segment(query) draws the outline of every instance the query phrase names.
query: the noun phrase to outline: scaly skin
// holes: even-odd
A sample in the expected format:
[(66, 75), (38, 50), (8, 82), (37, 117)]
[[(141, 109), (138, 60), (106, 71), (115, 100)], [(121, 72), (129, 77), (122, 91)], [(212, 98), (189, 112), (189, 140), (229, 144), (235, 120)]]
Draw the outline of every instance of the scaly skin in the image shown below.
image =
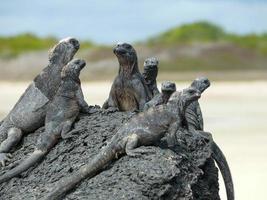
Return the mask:
[(153, 97), (150, 101), (145, 104), (144, 109), (145, 110), (149, 109), (150, 107), (154, 107), (159, 105), (166, 104), (168, 101), (171, 95), (176, 91), (176, 87), (175, 83), (168, 81), (164, 81), (161, 86), (161, 93), (160, 93)]
[[(218, 145), (214, 142), (210, 133), (204, 132), (203, 131), (203, 118), (201, 110), (198, 101), (193, 101), (187, 108), (185, 114), (186, 123), (188, 128), (191, 132), (193, 131), (199, 133), (203, 136), (209, 139), (210, 143), (211, 143), (212, 157), (215, 161), (218, 166), (223, 177), (227, 195), (227, 199), (230, 200), (234, 200), (234, 187), (230, 169), (226, 159), (223, 153), (220, 149)], [(210, 82), (207, 78), (203, 77), (202, 77), (195, 79), (190, 86), (198, 90), (202, 93), (210, 86)]]
[(181, 126), (181, 120), (188, 104), (200, 97), (199, 91), (189, 88), (184, 90), (181, 92), (177, 92), (174, 98), (168, 104), (152, 108), (144, 112), (139, 114), (133, 118), (121, 128), (118, 131), (113, 137), (108, 145), (102, 149), (102, 151), (91, 160), (91, 162), (85, 165), (72, 175), (56, 183), (53, 191), (44, 198), (47, 200), (53, 200), (62, 198), (68, 191), (72, 189), (84, 179), (91, 178), (96, 175), (110, 162), (115, 159), (121, 154), (126, 154), (132, 156), (142, 153), (142, 151), (137, 147), (141, 146), (156, 145), (159, 140), (169, 132), (176, 132)]
[[(203, 118), (199, 103), (200, 102), (196, 101), (192, 103), (191, 103), (186, 110), (186, 115), (185, 113), (186, 119), (186, 125), (189, 130), (203, 130), (204, 128), (203, 122)], [(210, 81), (205, 77), (200, 77), (196, 79), (191, 83), (191, 87), (192, 87), (198, 90), (202, 93), (210, 86)]]
[(28, 87), (24, 93), (20, 98), (13, 108), (5, 118), (3, 122), (0, 127), (0, 165), (5, 165), (7, 160), (9, 161), (10, 154), (7, 154), (10, 152), (11, 148), (16, 146), (22, 138), (24, 133), (32, 132), (44, 125), (45, 119), (45, 115), (47, 108), (48, 103), (52, 100), (56, 92), (59, 87), (61, 81), (60, 74), (62, 69), (73, 57), (79, 48), (79, 43), (76, 39), (72, 38), (67, 38), (62, 40), (51, 50), (49, 58), (49, 63), (47, 67), (40, 73)]
[(45, 126), (45, 131), (38, 140), (37, 146), (32, 154), (28, 158), (23, 161), (16, 167), (1, 176), (0, 177), (0, 184), (18, 175), (33, 166), (38, 162), (50, 151), (52, 147), (56, 145), (61, 138), (68, 138), (70, 134), (69, 132), (71, 129), (72, 125), (79, 114), (80, 110), (86, 111), (90, 110), (88, 105), (84, 100), (80, 84), (79, 76), (80, 72), (85, 65), (85, 61), (77, 59), (72, 61), (65, 66), (62, 71), (61, 76), (62, 80), (59, 88), (53, 100), (49, 105), (46, 113)]
[(142, 75), (144, 77), (145, 83), (148, 87), (148, 88), (152, 94), (153, 98), (154, 97), (159, 94), (159, 91), (157, 87), (157, 83), (156, 79), (158, 74), (158, 66), (159, 62), (158, 62), (157, 58), (153, 57), (149, 58), (147, 58), (144, 62), (144, 71)]
[(152, 96), (147, 86), (144, 82), (143, 78), (139, 71), (137, 57), (136, 52), (131, 45), (126, 43), (121, 43), (123, 44), (118, 44), (114, 47), (113, 52), (117, 56), (119, 64), (119, 72), (112, 85), (108, 100), (107, 99), (103, 105), (104, 110), (108, 108), (121, 111), (127, 111), (138, 110), (142, 111), (146, 102), (150, 100)]

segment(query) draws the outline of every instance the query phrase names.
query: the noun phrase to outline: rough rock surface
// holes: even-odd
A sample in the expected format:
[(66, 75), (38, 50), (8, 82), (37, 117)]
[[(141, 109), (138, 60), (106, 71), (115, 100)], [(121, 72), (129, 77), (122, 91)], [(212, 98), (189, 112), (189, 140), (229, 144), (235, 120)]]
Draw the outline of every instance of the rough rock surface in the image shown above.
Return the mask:
[[(175, 149), (169, 149), (166, 140), (162, 140), (160, 147), (140, 147), (143, 148), (149, 148), (153, 153), (145, 154), (135, 157), (124, 156), (120, 158), (107, 167), (103, 172), (91, 179), (83, 181), (77, 188), (64, 198), (68, 200), (105, 199), (115, 200), (124, 199), (173, 199), (188, 200), (195, 199), (199, 200), (206, 199), (219, 200), (218, 171), (211, 157), (211, 153), (209, 149), (209, 144), (201, 137), (197, 134), (183, 133), (178, 132), (177, 135), (178, 140)], [(124, 112), (107, 113), (101, 110), (98, 112), (89, 116), (85, 115), (81, 116), (74, 126), (79, 132), (75, 138), (63, 140), (50, 152), (42, 162), (32, 170), (25, 172), (20, 176), (0, 185), (0, 199), (4, 200), (8, 199), (12, 200), (23, 199), (39, 199), (51, 189), (56, 181), (70, 174), (88, 161), (99, 152), (100, 148), (115, 134), (119, 127), (134, 115), (134, 113)], [(38, 136), (43, 132), (43, 127), (34, 133), (25, 137), (19, 149), (14, 153), (12, 161), (23, 158), (33, 151)], [(9, 167), (0, 169), (0, 174), (4, 173)]]

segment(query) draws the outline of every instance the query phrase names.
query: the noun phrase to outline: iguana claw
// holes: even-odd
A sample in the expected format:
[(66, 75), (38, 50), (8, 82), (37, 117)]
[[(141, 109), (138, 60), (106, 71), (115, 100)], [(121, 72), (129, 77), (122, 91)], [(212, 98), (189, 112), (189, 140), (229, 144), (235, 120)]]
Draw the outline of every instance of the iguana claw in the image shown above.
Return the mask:
[(6, 162), (8, 161), (9, 162), (12, 157), (13, 156), (9, 153), (0, 153), (0, 162), (3, 167), (6, 166)]

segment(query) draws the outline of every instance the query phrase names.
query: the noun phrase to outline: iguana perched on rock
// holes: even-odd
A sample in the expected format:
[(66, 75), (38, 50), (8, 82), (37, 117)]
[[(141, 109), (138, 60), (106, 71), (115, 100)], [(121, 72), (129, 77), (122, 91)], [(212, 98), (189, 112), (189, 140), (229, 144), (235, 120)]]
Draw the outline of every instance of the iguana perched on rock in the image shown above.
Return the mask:
[[(199, 103), (198, 101), (194, 101), (187, 107), (185, 117), (186, 115), (186, 125), (189, 131), (190, 130), (203, 130), (204, 128), (203, 122), (203, 118)], [(191, 84), (191, 87), (195, 88), (201, 92), (202, 94), (210, 85), (210, 81), (205, 77), (198, 77), (200, 78), (196, 78)]]
[(158, 74), (158, 66), (159, 62), (158, 62), (157, 58), (153, 57), (150, 58), (147, 58), (144, 62), (144, 71), (142, 75), (143, 75), (145, 82), (145, 83), (148, 87), (150, 91), (151, 92), (153, 97), (160, 93), (157, 87), (157, 83), (156, 79)]
[(61, 138), (67, 138), (73, 124), (78, 115), (80, 110), (88, 111), (89, 107), (85, 101), (84, 102), (83, 94), (81, 89), (79, 75), (82, 68), (86, 65), (85, 61), (77, 59), (72, 61), (65, 66), (62, 71), (61, 76), (62, 80), (59, 88), (53, 100), (48, 106), (46, 114), (45, 125), (45, 131), (38, 140), (36, 148), (32, 154), (28, 158), (24, 160), (17, 166), (4, 174), (0, 178), (0, 184), (18, 175), (33, 166), (38, 162), (50, 151), (52, 147), (56, 145)]
[(67, 192), (72, 189), (84, 179), (87, 178), (91, 178), (99, 173), (103, 168), (120, 155), (126, 154), (132, 156), (142, 153), (142, 151), (137, 147), (142, 146), (155, 145), (169, 132), (176, 132), (181, 125), (181, 120), (184, 114), (186, 108), (191, 102), (200, 98), (200, 92), (193, 88), (189, 88), (182, 91), (174, 93), (175, 97), (168, 104), (154, 107), (134, 117), (121, 128), (118, 131), (107, 145), (95, 157), (91, 159), (89, 163), (83, 166), (76, 172), (74, 174), (67, 177), (57, 183), (51, 193), (44, 198), (47, 200), (52, 200), (59, 199)]
[[(227, 161), (223, 153), (217, 144), (213, 141), (212, 136), (210, 133), (206, 132), (203, 131), (203, 118), (199, 103), (198, 101), (193, 101), (187, 108), (185, 114), (186, 125), (189, 131), (192, 132), (200, 133), (203, 137), (208, 138), (208, 139), (211, 143), (212, 157), (216, 162), (221, 172), (222, 176), (223, 177), (227, 195), (227, 199), (230, 200), (234, 200), (234, 189), (233, 182), (230, 169), (228, 165)], [(205, 77), (199, 77), (192, 82), (191, 87), (192, 87), (198, 90), (202, 93), (210, 86), (210, 81)]]
[(61, 81), (60, 74), (62, 69), (73, 57), (79, 48), (79, 43), (76, 39), (72, 38), (67, 38), (60, 41), (51, 51), (49, 57), (49, 63), (47, 67), (43, 69), (41, 73), (35, 77), (34, 81), (30, 84), (13, 108), (5, 118), (3, 122), (0, 127), (0, 165), (5, 165), (11, 155), (9, 153), (12, 147), (16, 146), (23, 136), (25, 132), (26, 133), (32, 132), (44, 125), (45, 117), (46, 112), (48, 103), (52, 100), (59, 86)]
[(176, 87), (175, 83), (168, 81), (166, 81), (161, 84), (161, 93), (160, 93), (153, 97), (150, 101), (145, 104), (144, 109), (145, 110), (149, 109), (150, 107), (154, 107), (159, 105), (166, 104), (168, 101), (171, 95), (176, 91)]
[(110, 93), (107, 101), (103, 105), (104, 109), (110, 108), (114, 108), (120, 111), (143, 110), (145, 103), (151, 99), (152, 95), (149, 90), (147, 86), (144, 82), (144, 80), (140, 72), (139, 72), (137, 56), (135, 49), (129, 44), (125, 43), (119, 43), (114, 47), (113, 52), (117, 56), (119, 64), (119, 72), (112, 85)]

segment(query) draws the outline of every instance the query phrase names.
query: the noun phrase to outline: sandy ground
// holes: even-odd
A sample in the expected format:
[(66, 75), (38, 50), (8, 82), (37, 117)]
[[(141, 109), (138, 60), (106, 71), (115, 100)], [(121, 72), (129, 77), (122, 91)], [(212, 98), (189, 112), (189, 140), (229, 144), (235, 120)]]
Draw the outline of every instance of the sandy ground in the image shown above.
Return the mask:
[[(205, 130), (212, 132), (215, 140), (225, 153), (232, 171), (234, 181), (237, 200), (266, 199), (265, 191), (267, 183), (267, 117), (267, 82), (255, 81), (257, 82), (215, 82), (203, 95), (200, 101), (202, 107), (202, 111), (205, 119)], [(26, 88), (28, 83), (0, 83), (0, 119), (2, 119), (12, 107)], [(111, 83), (107, 82), (82, 83), (86, 100), (90, 104), (102, 104), (108, 95)], [(190, 83), (177, 83), (177, 88), (180, 89), (185, 87)], [(221, 193), (222, 199), (226, 199), (223, 185), (221, 182)]]

